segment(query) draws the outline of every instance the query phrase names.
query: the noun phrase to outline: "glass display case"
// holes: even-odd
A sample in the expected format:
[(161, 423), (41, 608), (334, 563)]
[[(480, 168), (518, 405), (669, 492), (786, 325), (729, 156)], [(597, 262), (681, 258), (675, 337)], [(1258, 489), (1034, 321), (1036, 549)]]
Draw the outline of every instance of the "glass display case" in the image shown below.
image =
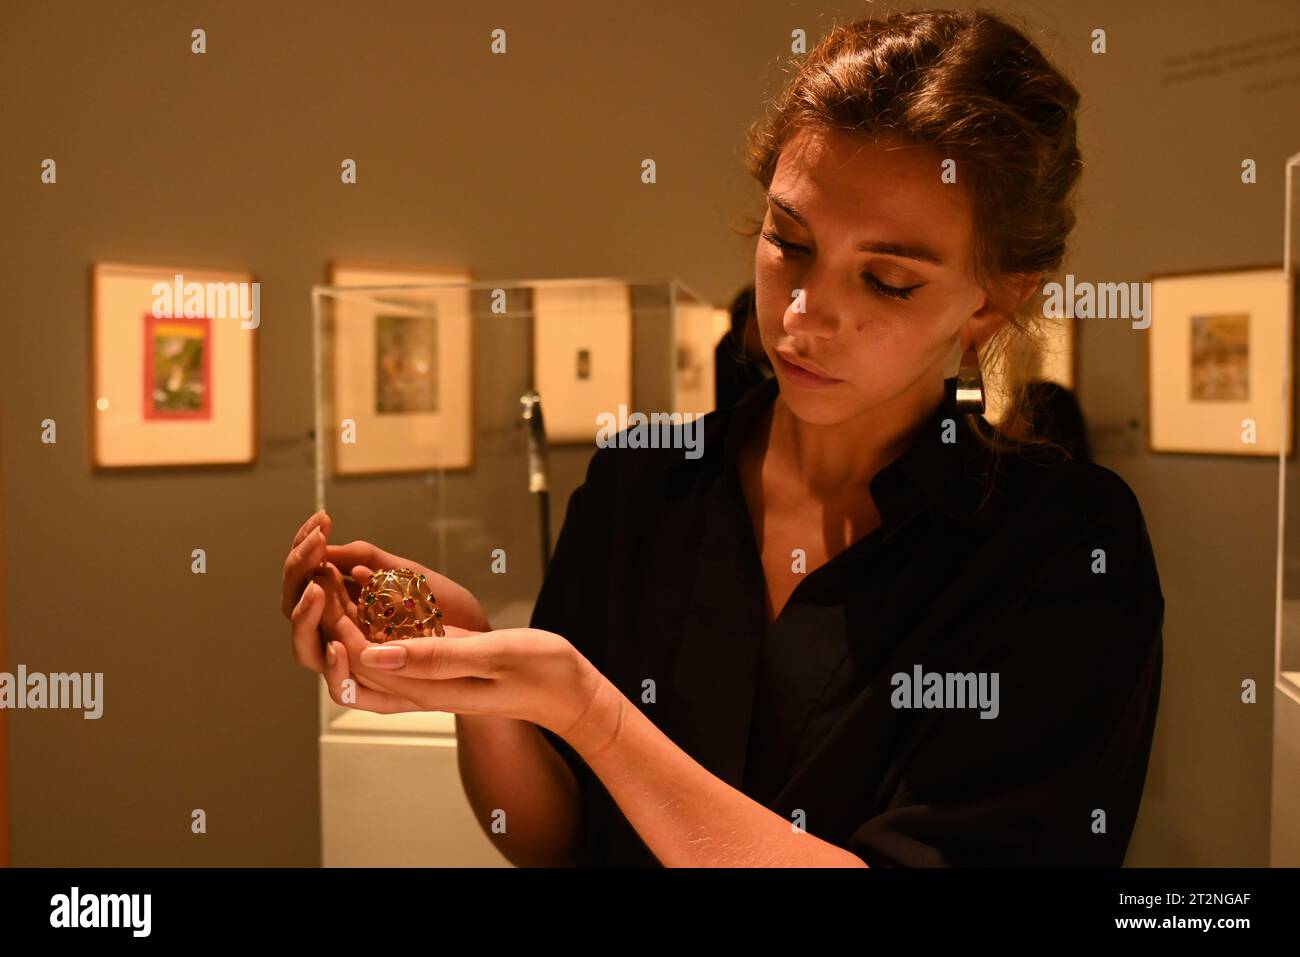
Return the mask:
[[(704, 414), (713, 408), (714, 347), (728, 326), (728, 312), (705, 302), (677, 281), (576, 280), (472, 281), (450, 275), (445, 281), (363, 286), (321, 286), (313, 289), (316, 439), (315, 505), (331, 513), (333, 543), (362, 539), (441, 572), (477, 596), (494, 628), (526, 626), (571, 492), (583, 479), (600, 431), (598, 417), (651, 411)], [(444, 713), (381, 715), (337, 706), (321, 688), (322, 786), (325, 864), (481, 864), (489, 856), (455, 778), (455, 715)], [(387, 838), (367, 812), (378, 801), (388, 808), (417, 807), (411, 816), (396, 814)]]

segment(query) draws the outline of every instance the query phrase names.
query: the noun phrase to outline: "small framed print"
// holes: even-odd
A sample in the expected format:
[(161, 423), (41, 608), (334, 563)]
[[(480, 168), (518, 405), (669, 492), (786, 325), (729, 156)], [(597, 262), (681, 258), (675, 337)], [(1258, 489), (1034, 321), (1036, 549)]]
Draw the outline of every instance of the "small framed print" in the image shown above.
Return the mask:
[[(473, 337), (471, 273), (463, 269), (334, 262), (329, 271), (330, 289), (321, 292), (317, 302), (327, 303), (331, 392), (334, 469), (338, 475), (347, 475), (471, 468), (474, 460)], [(351, 422), (351, 435), (340, 425)]]
[(595, 443), (598, 416), (605, 411), (619, 417), (620, 404), (632, 411), (632, 315), (628, 284), (619, 280), (553, 281), (540, 280), (530, 284), (533, 309), (533, 383), (542, 400), (548, 441), (554, 444)]
[(1147, 335), (1148, 392), (1151, 450), (1158, 452), (1275, 456), (1292, 453), (1293, 429), (1283, 432), (1284, 360), (1291, 346), (1286, 326), (1286, 277), (1280, 266), (1251, 269), (1152, 276), (1151, 281), (1151, 323)]
[(252, 275), (204, 269), (97, 264), (92, 269), (91, 370), (92, 464), (97, 468), (120, 468), (244, 464), (254, 462), (256, 449), (256, 339), (260, 316), (260, 291)]

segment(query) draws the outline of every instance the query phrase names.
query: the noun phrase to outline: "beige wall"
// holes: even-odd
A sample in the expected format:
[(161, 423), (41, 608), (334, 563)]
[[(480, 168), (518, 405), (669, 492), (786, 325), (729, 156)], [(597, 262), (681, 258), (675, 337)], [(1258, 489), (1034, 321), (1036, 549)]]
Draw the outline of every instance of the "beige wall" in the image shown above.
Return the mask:
[[(314, 864), (320, 860), (316, 678), (292, 663), (276, 599), (279, 565), (293, 530), (312, 507), (310, 291), (330, 258), (470, 266), (478, 277), (580, 276), (677, 277), (721, 305), (751, 276), (752, 247), (726, 229), (756, 202), (739, 164), (744, 126), (757, 112), (791, 28), (818, 37), (829, 19), (865, 9), (850, 3), (495, 4), (489, 13), (470, 4), (401, 2), (208, 5), (198, 17), (185, 6), (154, 0), (127, 4), (20, 3), (0, 8), (2, 349), (7, 667), (105, 672), (105, 717), (92, 723), (71, 712), (20, 713), (10, 721), (17, 865)], [(1130, 480), (1146, 510), (1167, 600), (1165, 688), (1148, 793), (1130, 857), (1131, 864), (1262, 864), (1267, 862), (1276, 471), (1274, 461), (1147, 454), (1143, 340), (1125, 325), (1083, 324), (1080, 392), (1104, 461)], [(1300, 26), (1294, 2), (1135, 4), (1117, 2), (1019, 5), (1084, 91), (1083, 146), (1088, 165), (1072, 272), (1102, 281), (1141, 280), (1149, 273), (1281, 262), (1281, 162), (1300, 147), (1300, 56), (1164, 86), (1165, 58)], [(99, 260), (250, 269), (262, 280), (260, 459), (252, 468), (92, 476), (88, 466), (88, 266)], [(1253, 709), (1237, 704), (1236, 687), (1255, 675), (1265, 699)], [(1243, 156), (1259, 161), (1260, 184), (1243, 187), (1236, 172)], [(488, 32), (508, 29), (509, 55), (488, 56)], [(1106, 28), (1110, 53), (1089, 54), (1088, 31)], [(206, 808), (210, 833), (190, 835), (189, 812)], [(358, 185), (339, 185), (343, 158), (359, 161)], [(189, 573), (193, 547), (207, 548), (208, 575)], [(58, 185), (40, 185), (39, 163), (57, 159)], [(39, 422), (57, 419), (58, 445), (40, 444)], [(657, 159), (658, 184), (638, 182), (643, 157)], [(194, 26), (208, 31), (207, 55), (188, 52)], [(1261, 78), (1290, 75), (1290, 84), (1247, 89)]]

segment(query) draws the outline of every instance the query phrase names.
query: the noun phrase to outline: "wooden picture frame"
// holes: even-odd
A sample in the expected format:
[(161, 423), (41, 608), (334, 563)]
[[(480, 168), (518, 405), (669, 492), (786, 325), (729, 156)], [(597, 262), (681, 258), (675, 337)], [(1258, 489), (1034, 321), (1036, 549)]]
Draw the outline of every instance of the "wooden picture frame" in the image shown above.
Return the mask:
[[(321, 293), (321, 305), (328, 313), (328, 361), (329, 403), (334, 421), (323, 424), (333, 435), (330, 458), (335, 476), (351, 476), (472, 469), (475, 461), (475, 342), (470, 270), (462, 268), (343, 261), (330, 263), (327, 272), (330, 290), (358, 289), (355, 296), (329, 291)], [(349, 420), (356, 426), (350, 443), (341, 423)], [(424, 354), (418, 365), (410, 365), (412, 353)], [(414, 287), (404, 292), (393, 287)]]
[(549, 444), (595, 444), (598, 429), (597, 416), (606, 412), (618, 417), (621, 404), (629, 415), (633, 411), (633, 321), (630, 289), (626, 281), (612, 280), (575, 280), (535, 281), (529, 284), (532, 297), (533, 384), (541, 399)]
[(259, 291), (253, 274), (208, 269), (97, 263), (91, 267), (90, 432), (92, 468), (115, 469), (248, 465), (256, 460), (258, 437), (257, 396), (257, 328), (260, 323)]
[[(1146, 331), (1148, 450), (1163, 453), (1265, 456), (1291, 455), (1294, 447), (1294, 421), (1282, 436), (1284, 354), (1291, 349), (1291, 337), (1286, 325), (1287, 280), (1280, 264), (1225, 270), (1206, 270), (1151, 275), (1150, 327)], [(1248, 441), (1247, 419), (1254, 422), (1254, 443)]]

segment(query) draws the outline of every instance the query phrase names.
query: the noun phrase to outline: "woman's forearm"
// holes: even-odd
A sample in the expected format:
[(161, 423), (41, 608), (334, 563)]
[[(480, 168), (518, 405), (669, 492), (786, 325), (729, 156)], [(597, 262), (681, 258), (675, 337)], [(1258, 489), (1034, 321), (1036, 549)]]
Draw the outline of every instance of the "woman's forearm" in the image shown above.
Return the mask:
[(580, 821), (579, 793), (572, 771), (531, 722), (486, 715), (456, 715), (459, 772), (465, 792), (480, 825), (499, 850), (516, 866), (563, 866), (571, 863), (577, 846)]
[[(494, 845), (516, 866), (556, 866), (570, 863), (578, 840), (580, 807), (577, 786), (571, 770), (531, 722), (494, 716), (456, 714), (458, 768), (463, 787), (476, 819)], [(465, 620), (455, 623), (472, 630), (488, 632), (493, 628), (474, 597), (462, 588), (463, 595), (454, 594), (455, 584), (450, 598), (461, 598), (457, 606), (465, 609)]]
[(597, 775), (630, 823), (663, 865), (694, 867), (808, 866), (817, 867), (863, 867), (865, 862), (851, 852), (797, 829), (790, 822), (718, 778), (685, 753), (608, 680), (580, 728), (567, 739)]

